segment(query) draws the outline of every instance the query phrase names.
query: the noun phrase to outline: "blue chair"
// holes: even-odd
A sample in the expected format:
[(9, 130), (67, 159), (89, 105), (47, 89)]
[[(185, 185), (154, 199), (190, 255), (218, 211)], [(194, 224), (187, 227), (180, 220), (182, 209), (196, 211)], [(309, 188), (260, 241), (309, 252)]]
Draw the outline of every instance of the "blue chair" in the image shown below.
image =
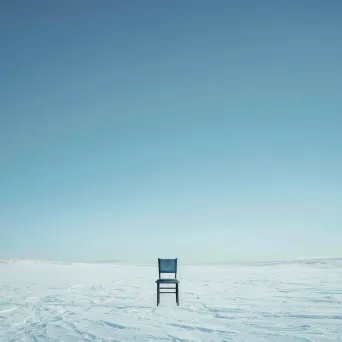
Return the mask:
[[(159, 305), (160, 301), (160, 294), (165, 293), (175, 293), (176, 295), (176, 302), (179, 307), (179, 293), (178, 288), (179, 280), (177, 280), (177, 258), (175, 259), (162, 259), (158, 258), (159, 278), (160, 279), (156, 280), (157, 286), (157, 306)], [(162, 278), (161, 275), (164, 274), (169, 274), (174, 273), (174, 278)], [(175, 287), (163, 287), (159, 286), (162, 284), (175, 284)], [(160, 290), (170, 290), (166, 291), (161, 292)], [(172, 290), (174, 290), (174, 291), (169, 291)]]

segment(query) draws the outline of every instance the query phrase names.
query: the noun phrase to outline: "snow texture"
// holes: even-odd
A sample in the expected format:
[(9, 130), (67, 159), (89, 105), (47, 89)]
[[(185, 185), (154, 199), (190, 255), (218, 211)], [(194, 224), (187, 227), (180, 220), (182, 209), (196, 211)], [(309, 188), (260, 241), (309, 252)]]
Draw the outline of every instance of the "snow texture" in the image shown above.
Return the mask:
[(94, 341), (98, 342), (121, 341), (207, 341), (290, 342), (342, 341), (342, 260), (280, 263), (196, 266), (179, 266), (180, 292), (180, 307), (176, 306), (174, 295), (162, 295), (160, 307), (156, 307), (156, 288), (157, 266), (143, 266), (103, 264), (81, 264), (38, 262), (0, 259), (0, 342), (17, 341), (33, 342), (52, 341), (75, 342)]

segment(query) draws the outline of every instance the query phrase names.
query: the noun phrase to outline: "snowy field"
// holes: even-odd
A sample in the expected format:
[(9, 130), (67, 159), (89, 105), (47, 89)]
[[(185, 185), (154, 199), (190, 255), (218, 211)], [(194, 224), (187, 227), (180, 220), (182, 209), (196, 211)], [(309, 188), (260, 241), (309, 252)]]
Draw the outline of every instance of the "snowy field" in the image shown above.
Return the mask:
[(156, 308), (156, 286), (157, 266), (130, 266), (105, 264), (66, 264), (19, 261), (0, 262), (0, 342), (15, 341), (153, 341), (234, 341), (287, 342), (342, 341), (342, 261), (332, 260), (318, 263), (310, 262), (230, 265), (226, 266), (179, 266), (180, 292), (180, 307), (176, 306), (174, 295), (162, 295), (160, 307)]

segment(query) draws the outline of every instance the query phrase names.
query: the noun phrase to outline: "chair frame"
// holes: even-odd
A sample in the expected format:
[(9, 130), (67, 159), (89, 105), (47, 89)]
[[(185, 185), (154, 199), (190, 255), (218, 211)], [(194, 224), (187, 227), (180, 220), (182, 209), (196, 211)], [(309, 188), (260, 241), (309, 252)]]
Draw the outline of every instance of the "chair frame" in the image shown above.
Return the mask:
[[(175, 287), (161, 287), (159, 282), (157, 280), (157, 306), (159, 306), (160, 302), (160, 294), (176, 294), (176, 301), (178, 307), (179, 305), (179, 286), (178, 282), (176, 283), (175, 283)], [(173, 273), (175, 274), (175, 279), (177, 279), (177, 258), (171, 260), (175, 260), (176, 267), (175, 272), (162, 272), (160, 270), (160, 266), (161, 260), (168, 260), (166, 259), (162, 259), (158, 258), (158, 262), (159, 278), (158, 280), (162, 279), (161, 274), (164, 273), (172, 274)], [(175, 290), (173, 291), (159, 291), (161, 290)], [(174, 283), (171, 282), (169, 283), (166, 282), (165, 284), (174, 284)]]

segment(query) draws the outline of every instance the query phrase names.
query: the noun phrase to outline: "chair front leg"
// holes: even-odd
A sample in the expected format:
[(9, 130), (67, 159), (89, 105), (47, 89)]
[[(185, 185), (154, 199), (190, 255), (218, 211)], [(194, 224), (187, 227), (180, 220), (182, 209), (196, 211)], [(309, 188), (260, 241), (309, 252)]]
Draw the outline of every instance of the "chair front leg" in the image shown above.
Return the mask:
[(157, 283), (157, 307), (159, 305), (160, 301), (160, 285), (161, 284)]
[(179, 290), (178, 283), (176, 283), (176, 302), (179, 307)]

